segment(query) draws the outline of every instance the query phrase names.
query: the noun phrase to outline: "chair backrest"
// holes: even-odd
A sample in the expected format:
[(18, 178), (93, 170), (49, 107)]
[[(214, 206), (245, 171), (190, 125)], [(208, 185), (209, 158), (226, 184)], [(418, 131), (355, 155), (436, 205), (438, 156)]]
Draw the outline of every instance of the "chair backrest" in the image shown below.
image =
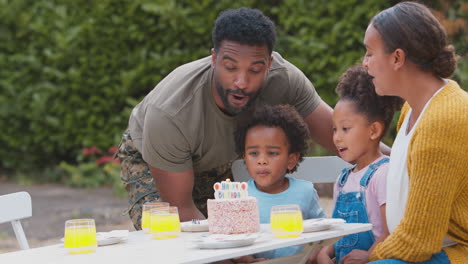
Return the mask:
[[(297, 171), (290, 175), (292, 177), (305, 180), (310, 181), (314, 183), (326, 183), (335, 182), (337, 178), (340, 174), (343, 168), (351, 166), (350, 164), (344, 161), (340, 158), (336, 156), (325, 156), (321, 157), (304, 157), (304, 159), (299, 165)], [(247, 171), (245, 164), (242, 160), (235, 160), (232, 165), (232, 170), (233, 176), (235, 181), (246, 181), (251, 178)]]
[(11, 222), (17, 239), (20, 247), (22, 250), (29, 249), (29, 246), (27, 240), (20, 222), (21, 219), (28, 218), (32, 216), (32, 211), (31, 196), (26, 192), (18, 192), (0, 196), (0, 224), (2, 223)]

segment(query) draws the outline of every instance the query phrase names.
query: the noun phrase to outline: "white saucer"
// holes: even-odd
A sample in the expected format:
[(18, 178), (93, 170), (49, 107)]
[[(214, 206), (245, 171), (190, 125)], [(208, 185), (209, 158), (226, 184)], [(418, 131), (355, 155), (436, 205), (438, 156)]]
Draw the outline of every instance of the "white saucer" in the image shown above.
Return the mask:
[(208, 233), (204, 233), (197, 238), (192, 240), (195, 246), (196, 247), (202, 249), (217, 249), (239, 247), (248, 246), (254, 244), (255, 240), (260, 237), (260, 233), (250, 234), (228, 235), (213, 234), (211, 235)]
[(113, 231), (107, 232), (97, 232), (96, 237), (98, 246), (103, 246), (115, 244), (125, 241), (128, 237), (129, 230), (114, 230)]
[(305, 233), (310, 232), (314, 232), (326, 230), (331, 228), (333, 225), (345, 223), (345, 220), (338, 218), (318, 218), (316, 219), (308, 219), (303, 221), (303, 232)]
[(97, 242), (98, 246), (104, 246), (116, 244), (121, 242), (125, 240), (124, 238), (118, 237), (109, 237), (105, 238), (97, 238)]
[[(128, 230), (112, 230), (114, 231), (106, 232), (97, 232), (96, 235), (97, 245), (100, 246), (104, 246), (116, 244), (121, 242), (126, 241), (126, 240), (128, 236)], [(64, 238), (61, 238), (60, 242), (64, 243)]]
[(181, 230), (184, 232), (207, 232), (209, 229), (208, 220), (201, 220), (200, 219), (199, 224), (195, 224), (191, 221), (183, 222), (181, 224)]

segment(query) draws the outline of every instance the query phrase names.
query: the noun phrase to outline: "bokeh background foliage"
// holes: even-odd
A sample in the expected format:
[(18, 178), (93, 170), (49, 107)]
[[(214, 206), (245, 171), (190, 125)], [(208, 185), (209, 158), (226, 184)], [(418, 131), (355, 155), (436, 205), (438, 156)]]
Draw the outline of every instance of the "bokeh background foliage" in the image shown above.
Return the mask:
[[(0, 0), (0, 172), (24, 177), (60, 181), (66, 176), (57, 176), (57, 168), (74, 171), (66, 164), (79, 165), (82, 148), (95, 146), (104, 150), (119, 143), (120, 135), (126, 128), (130, 111), (162, 78), (179, 65), (209, 55), (213, 22), (221, 10), (245, 6), (259, 8), (274, 20), (277, 26), (278, 40), (276, 50), (302, 70), (310, 78), (323, 99), (333, 106), (337, 100), (334, 90), (339, 76), (346, 68), (359, 61), (364, 53), (362, 39), (369, 20), (375, 13), (399, 1), (371, 0), (323, 0), (313, 1), (273, 0), (269, 1), (251, 0), (186, 0), (182, 1), (156, 0)], [(468, 85), (466, 55), (467, 48), (466, 23), (467, 5), (460, 0), (448, 1), (425, 1), (429, 5), (439, 9), (438, 16), (451, 29), (450, 36), (463, 59), (454, 77), (466, 89)]]

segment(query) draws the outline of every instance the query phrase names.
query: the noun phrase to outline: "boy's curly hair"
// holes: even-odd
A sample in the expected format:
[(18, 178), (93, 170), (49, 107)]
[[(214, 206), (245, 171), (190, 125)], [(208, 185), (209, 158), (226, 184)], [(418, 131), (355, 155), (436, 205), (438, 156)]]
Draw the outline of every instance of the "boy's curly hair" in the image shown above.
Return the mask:
[(307, 140), (309, 137), (309, 130), (303, 119), (293, 107), (288, 105), (274, 105), (276, 106), (265, 105), (256, 109), (251, 119), (245, 124), (239, 126), (236, 130), (234, 135), (235, 139), (235, 146), (236, 152), (240, 157), (244, 156), (246, 135), (250, 129), (257, 126), (276, 127), (282, 129), (286, 135), (289, 146), (289, 153), (299, 153), (298, 164), (292, 169), (287, 171), (288, 174), (296, 171), (299, 163), (303, 160), (303, 156), (306, 154), (308, 147)]
[(395, 111), (399, 110), (403, 103), (403, 99), (395, 96), (380, 96), (376, 94), (374, 86), (372, 82), (373, 77), (367, 74), (367, 69), (361, 65), (355, 65), (342, 74), (337, 85), (336, 90), (340, 98), (339, 100), (350, 100), (354, 102), (358, 112), (364, 114), (367, 118), (369, 122), (381, 121), (384, 125), (384, 130), (381, 137), (385, 135), (392, 120)]

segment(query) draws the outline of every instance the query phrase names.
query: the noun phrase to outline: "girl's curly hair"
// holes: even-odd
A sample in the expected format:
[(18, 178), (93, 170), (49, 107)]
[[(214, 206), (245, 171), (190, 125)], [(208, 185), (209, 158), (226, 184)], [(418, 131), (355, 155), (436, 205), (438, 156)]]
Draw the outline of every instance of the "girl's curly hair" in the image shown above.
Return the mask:
[(355, 65), (342, 74), (337, 85), (336, 90), (340, 98), (339, 100), (350, 100), (354, 102), (358, 112), (364, 114), (367, 118), (369, 122), (381, 121), (384, 125), (384, 130), (381, 136), (385, 135), (392, 120), (394, 113), (400, 109), (403, 103), (401, 98), (394, 96), (380, 96), (376, 94), (374, 86), (372, 82), (373, 77), (367, 74), (367, 69), (361, 65)]

